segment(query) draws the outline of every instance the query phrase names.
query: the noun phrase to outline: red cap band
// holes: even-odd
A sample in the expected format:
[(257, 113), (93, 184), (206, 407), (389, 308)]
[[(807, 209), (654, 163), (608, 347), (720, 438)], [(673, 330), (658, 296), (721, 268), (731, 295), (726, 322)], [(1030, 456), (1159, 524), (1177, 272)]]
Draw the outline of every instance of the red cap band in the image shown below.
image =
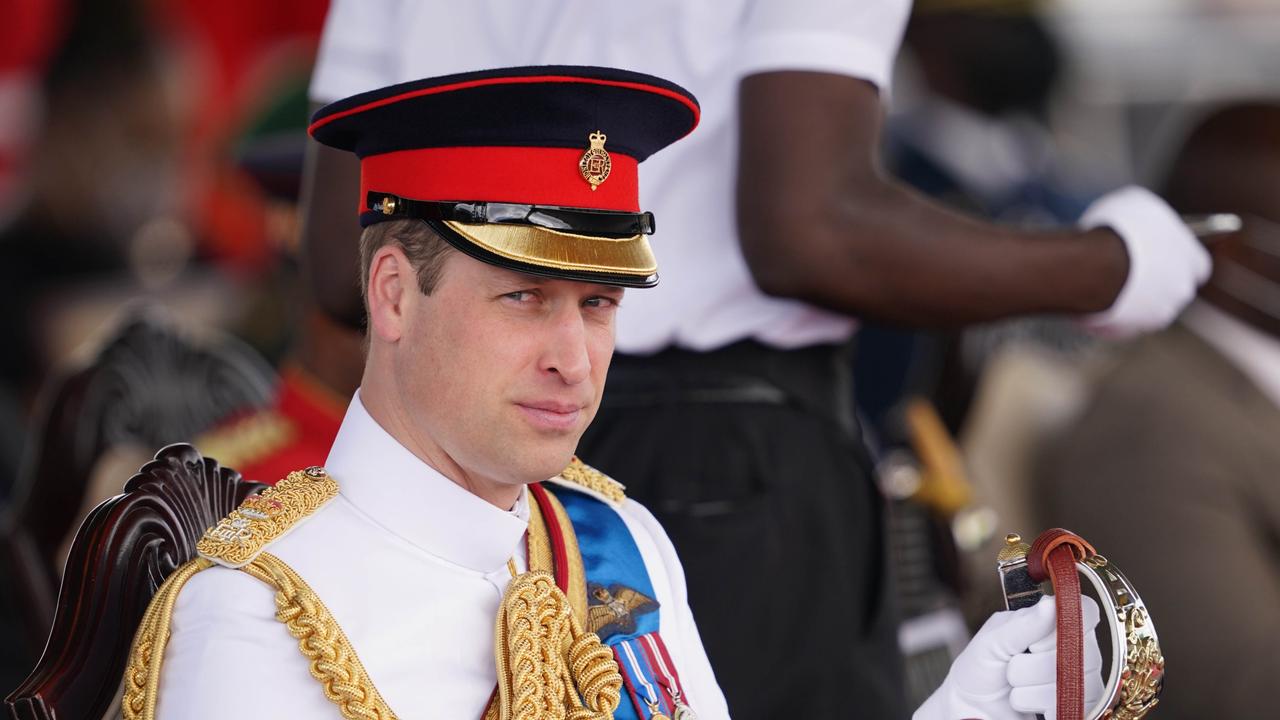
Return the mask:
[(403, 150), (364, 157), (361, 163), (362, 174), (359, 212), (367, 211), (365, 204), (368, 192), (373, 191), (421, 201), (477, 201), (522, 203), (629, 212), (639, 212), (637, 160), (621, 153), (610, 153), (611, 167), (608, 178), (594, 190), (579, 170), (579, 162), (586, 149), (585, 134), (583, 149), (530, 147), (456, 147)]

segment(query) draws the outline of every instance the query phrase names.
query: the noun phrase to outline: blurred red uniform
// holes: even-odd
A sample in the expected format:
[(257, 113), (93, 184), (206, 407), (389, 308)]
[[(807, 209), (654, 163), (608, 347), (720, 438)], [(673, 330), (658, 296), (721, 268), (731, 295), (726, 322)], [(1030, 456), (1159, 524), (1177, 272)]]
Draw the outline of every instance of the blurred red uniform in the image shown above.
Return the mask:
[(277, 398), (272, 406), (233, 417), (197, 440), (196, 445), (201, 452), (240, 472), (246, 479), (273, 484), (294, 470), (311, 466), (323, 465), (346, 410), (347, 401), (295, 363), (283, 368)]

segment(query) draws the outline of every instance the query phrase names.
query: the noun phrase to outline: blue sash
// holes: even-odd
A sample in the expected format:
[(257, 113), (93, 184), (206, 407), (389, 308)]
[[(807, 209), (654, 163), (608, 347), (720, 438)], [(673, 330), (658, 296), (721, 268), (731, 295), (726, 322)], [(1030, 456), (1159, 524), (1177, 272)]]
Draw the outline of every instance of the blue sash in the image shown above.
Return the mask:
[(632, 702), (623, 701), (614, 715), (615, 720), (650, 720), (652, 706), (670, 718), (674, 710), (663, 686), (663, 676), (657, 669), (643, 636), (657, 635), (660, 624), (660, 610), (652, 584), (640, 552), (623, 519), (613, 507), (591, 495), (549, 482), (545, 487), (554, 494), (564, 508), (573, 526), (582, 558), (587, 586), (588, 616), (587, 629), (597, 632), (604, 644), (613, 650), (626, 682), (624, 689)]

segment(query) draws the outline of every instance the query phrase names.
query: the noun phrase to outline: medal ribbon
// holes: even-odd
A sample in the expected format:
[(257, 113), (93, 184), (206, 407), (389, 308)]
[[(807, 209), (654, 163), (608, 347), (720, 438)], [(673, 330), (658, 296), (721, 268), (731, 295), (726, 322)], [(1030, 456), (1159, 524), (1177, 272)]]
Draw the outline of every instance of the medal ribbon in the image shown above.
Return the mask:
[[(633, 696), (633, 700), (641, 700), (649, 708), (649, 718), (666, 717), (663, 697), (654, 687), (658, 682), (643, 647), (638, 654), (632, 646), (634, 640), (623, 640), (614, 646), (615, 655), (619, 657), (622, 673), (627, 686)], [(644, 697), (640, 696), (635, 684), (642, 686), (644, 690)]]
[(641, 638), (646, 646), (650, 659), (660, 673), (657, 679), (659, 683), (666, 691), (676, 712), (677, 720), (683, 715), (691, 716), (692, 712), (683, 693), (683, 689), (664, 643), (660, 635), (656, 634), (647, 634)]
[[(614, 720), (641, 720), (671, 718), (692, 720), (693, 714), (687, 705), (677, 701), (675, 695), (683, 692), (674, 664), (660, 637), (660, 608), (630, 614), (631, 623), (611, 628), (602, 641), (614, 651), (631, 703), (622, 703), (614, 713)], [(626, 524), (616, 510), (594, 496), (557, 484), (545, 486), (562, 504), (574, 530), (588, 583), (607, 589), (619, 586), (632, 589), (649, 598), (657, 598), (640, 550)], [(656, 643), (657, 651), (654, 655), (647, 639), (651, 635)], [(665, 669), (658, 673), (659, 657)], [(676, 715), (667, 715), (673, 709)]]

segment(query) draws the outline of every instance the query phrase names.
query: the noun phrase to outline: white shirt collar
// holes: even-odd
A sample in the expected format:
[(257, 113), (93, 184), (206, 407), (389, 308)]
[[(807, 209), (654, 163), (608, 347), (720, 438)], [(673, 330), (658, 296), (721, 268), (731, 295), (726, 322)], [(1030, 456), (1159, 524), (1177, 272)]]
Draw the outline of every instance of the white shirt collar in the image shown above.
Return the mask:
[(357, 391), (350, 404), (324, 466), (340, 485), (340, 495), (382, 527), (422, 550), (450, 562), (485, 574), (501, 569), (517, 552), (529, 521), (527, 491), (522, 491), (514, 509), (504, 511), (464, 489), (418, 458), (396, 440), (368, 414)]
[(1260, 331), (1204, 301), (1195, 301), (1183, 314), (1180, 319), (1185, 326), (1224, 356), (1254, 383), (1272, 403), (1280, 407), (1280, 340)]

